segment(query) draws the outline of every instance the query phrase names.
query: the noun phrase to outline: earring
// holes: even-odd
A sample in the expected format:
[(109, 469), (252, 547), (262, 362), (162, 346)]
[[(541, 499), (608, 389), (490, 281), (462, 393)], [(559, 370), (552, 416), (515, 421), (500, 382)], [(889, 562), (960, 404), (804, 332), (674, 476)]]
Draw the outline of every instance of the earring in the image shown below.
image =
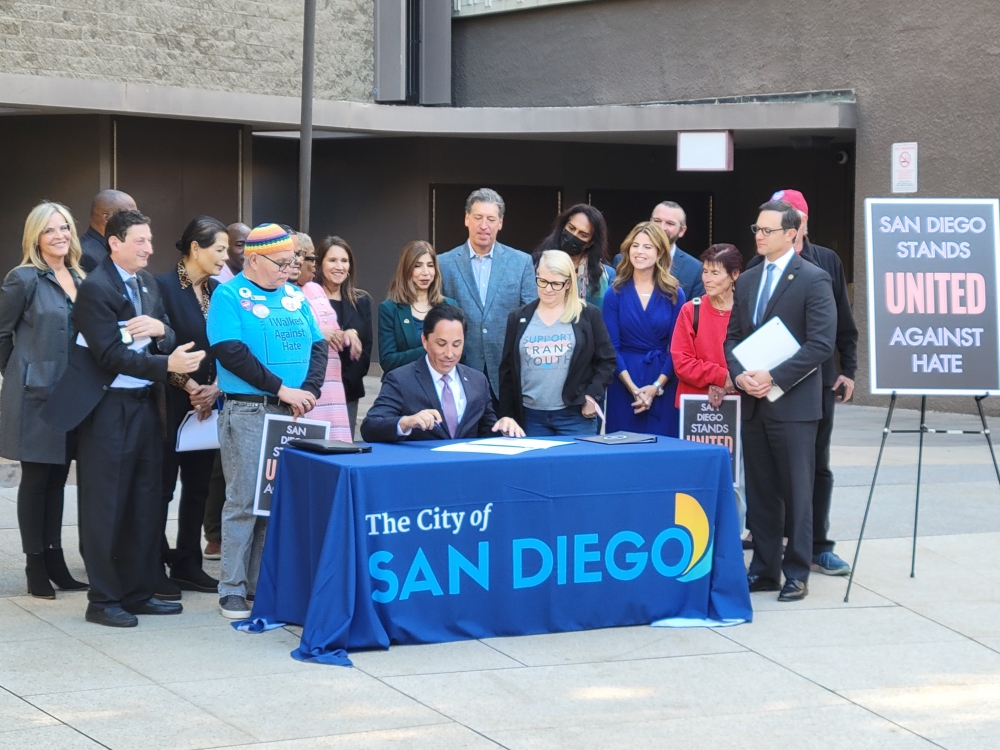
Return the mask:
[(194, 254), (194, 258), (196, 259), (198, 258), (198, 254), (196, 251)]

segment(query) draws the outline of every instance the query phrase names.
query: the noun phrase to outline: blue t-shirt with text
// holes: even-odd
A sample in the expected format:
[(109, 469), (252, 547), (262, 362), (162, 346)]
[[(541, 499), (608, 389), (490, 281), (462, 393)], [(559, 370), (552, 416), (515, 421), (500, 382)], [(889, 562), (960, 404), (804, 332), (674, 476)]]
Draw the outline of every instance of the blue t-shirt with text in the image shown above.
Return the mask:
[[(308, 373), (312, 344), (322, 340), (322, 335), (302, 292), (289, 283), (272, 291), (263, 289), (247, 279), (242, 272), (221, 286), (212, 294), (207, 323), (207, 332), (210, 345), (235, 340), (245, 343), (253, 355), (288, 387), (300, 388)], [(265, 394), (218, 364), (218, 386), (224, 393)]]

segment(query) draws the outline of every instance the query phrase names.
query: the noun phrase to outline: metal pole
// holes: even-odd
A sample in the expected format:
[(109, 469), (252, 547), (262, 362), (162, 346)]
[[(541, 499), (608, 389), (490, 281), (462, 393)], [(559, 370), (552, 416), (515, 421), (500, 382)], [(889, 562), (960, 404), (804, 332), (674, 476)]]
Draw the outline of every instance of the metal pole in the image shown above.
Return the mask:
[(924, 436), (927, 431), (925, 422), (926, 402), (926, 396), (922, 396), (921, 402), (920, 426), (916, 488), (914, 520), (914, 530), (911, 563), (911, 578), (915, 577), (915, 561), (918, 529), (919, 505), (921, 481), (922, 459)]
[(890, 402), (886, 421), (882, 435), (881, 443), (875, 467), (869, 495), (865, 510), (853, 561), (844, 602), (848, 602), (851, 588), (858, 563), (858, 559), (871, 505), (881, 462), (887, 438), (891, 431), (891, 423), (896, 400), (896, 393), (893, 392)]
[(998, 467), (997, 460), (991, 438), (990, 430), (987, 424), (982, 402), (987, 396), (975, 396), (975, 400), (983, 427), (983, 433), (987, 441), (996, 474), (999, 482), (1000, 480), (1000, 467)]
[(311, 200), (312, 145), (313, 96), (315, 41), (316, 0), (304, 0), (304, 11), (300, 135), (299, 194), (299, 207), (298, 230), (302, 232), (308, 232)]

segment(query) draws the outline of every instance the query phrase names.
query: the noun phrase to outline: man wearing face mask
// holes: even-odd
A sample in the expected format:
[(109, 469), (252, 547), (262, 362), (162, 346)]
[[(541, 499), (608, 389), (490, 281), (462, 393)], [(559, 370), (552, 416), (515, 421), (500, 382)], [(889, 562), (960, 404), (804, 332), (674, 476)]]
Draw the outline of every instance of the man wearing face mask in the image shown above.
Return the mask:
[[(654, 208), (650, 220), (662, 229), (670, 241), (671, 273), (679, 282), (688, 300), (705, 295), (705, 290), (701, 279), (702, 263), (679, 248), (676, 243), (686, 232), (687, 228), (685, 211), (680, 205), (672, 201), (663, 201)], [(616, 269), (621, 258), (620, 254), (615, 256), (613, 263)]]
[(606, 264), (608, 231), (603, 213), (588, 204), (577, 204), (562, 212), (555, 220), (552, 230), (533, 253), (536, 268), (542, 252), (551, 249), (560, 249), (573, 259), (577, 275), (579, 297), (599, 309), (603, 307), (604, 295), (616, 276), (615, 269)]

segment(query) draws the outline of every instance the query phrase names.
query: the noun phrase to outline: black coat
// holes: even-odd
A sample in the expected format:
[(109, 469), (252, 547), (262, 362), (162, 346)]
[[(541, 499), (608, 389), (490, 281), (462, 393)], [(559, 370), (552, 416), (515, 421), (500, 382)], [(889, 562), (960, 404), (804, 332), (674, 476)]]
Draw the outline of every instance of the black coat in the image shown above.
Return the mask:
[(365, 396), (364, 379), (370, 367), (373, 345), (374, 344), (371, 299), (366, 293), (362, 293), (353, 307), (347, 300), (343, 300), (343, 319), (337, 319), (342, 330), (355, 329), (362, 344), (362, 357), (358, 360), (352, 360), (347, 349), (340, 353), (342, 378), (347, 402), (358, 400)]
[[(182, 289), (177, 267), (170, 271), (155, 276), (162, 298), (165, 311), (175, 335), (177, 345), (194, 342), (193, 350), (207, 352), (198, 370), (187, 375), (201, 385), (213, 383), (216, 377), (216, 363), (210, 352), (205, 318), (202, 313), (201, 307), (192, 284)], [(170, 384), (167, 390), (167, 428), (172, 432), (191, 408), (189, 393)], [(210, 277), (208, 284), (213, 292), (219, 283)]]
[(41, 418), (54, 428), (66, 431), (74, 429), (93, 411), (117, 376), (123, 374), (160, 383), (168, 383), (167, 359), (169, 354), (175, 347), (175, 336), (165, 312), (158, 286), (153, 276), (144, 270), (137, 273), (144, 314), (165, 322), (165, 336), (140, 353), (129, 349), (122, 340), (118, 323), (135, 317), (135, 310), (114, 262), (108, 256), (80, 285), (72, 316), (74, 330), (83, 335), (88, 346), (72, 345), (68, 367), (56, 386), (41, 413)]
[[(773, 402), (742, 393), (742, 418), (751, 420), (757, 408), (764, 409), (767, 416), (776, 421), (813, 421), (822, 418), (822, 376), (819, 368), (832, 355), (836, 336), (837, 314), (830, 276), (824, 271), (796, 254), (791, 258), (768, 303), (761, 324), (778, 316), (801, 346), (795, 355), (771, 371), (773, 382), (784, 391), (784, 395)], [(739, 276), (735, 283), (734, 302), (724, 350), (733, 382), (745, 370), (732, 353), (733, 348), (754, 332), (753, 315), (764, 266), (760, 264)]]
[[(9, 272), (0, 291), (0, 374), (4, 375), (0, 395), (0, 455), (8, 459), (41, 463), (60, 464), (66, 461), (65, 431), (54, 429), (40, 420), (40, 412), (68, 364), (70, 345), (70, 326), (66, 294), (51, 271), (42, 271), (32, 266), (20, 266)], [(72, 271), (78, 287), (81, 281)]]
[[(800, 257), (825, 270), (831, 277), (832, 287), (837, 309), (836, 349), (839, 354), (840, 370), (847, 378), (854, 380), (856, 375), (857, 361), (858, 330), (854, 320), (848, 296), (848, 285), (842, 262), (836, 252), (829, 248), (813, 244), (805, 239)], [(822, 366), (823, 384), (828, 387), (832, 386), (837, 378), (837, 364), (835, 356), (831, 356)], [(759, 255), (749, 261), (747, 271), (763, 262), (763, 257)]]
[(369, 442), (395, 442), (407, 440), (433, 440), (462, 439), (489, 436), (497, 418), (493, 408), (488, 381), (483, 373), (461, 364), (457, 365), (454, 371), (461, 379), (466, 398), (466, 407), (458, 427), (458, 435), (450, 436), (444, 422), (427, 431), (415, 429), (407, 436), (398, 436), (397, 426), (400, 419), (427, 409), (435, 409), (441, 415), (442, 409), (425, 357), (385, 373), (380, 392), (360, 428), (362, 439)]
[[(578, 320), (573, 325), (575, 343), (562, 392), (563, 403), (568, 406), (579, 406), (584, 404), (587, 394), (599, 403), (603, 400), (605, 392), (614, 375), (616, 367), (616, 354), (599, 308), (593, 305), (585, 305)], [(524, 425), (524, 412), (521, 385), (521, 363), (519, 343), (539, 304), (538, 299), (508, 314), (503, 353), (499, 369), (500, 384), (499, 415), (511, 417), (520, 425)]]
[(80, 263), (81, 266), (88, 274), (98, 267), (108, 255), (106, 239), (92, 227), (88, 227), (87, 231), (80, 238), (81, 249), (83, 253)]

